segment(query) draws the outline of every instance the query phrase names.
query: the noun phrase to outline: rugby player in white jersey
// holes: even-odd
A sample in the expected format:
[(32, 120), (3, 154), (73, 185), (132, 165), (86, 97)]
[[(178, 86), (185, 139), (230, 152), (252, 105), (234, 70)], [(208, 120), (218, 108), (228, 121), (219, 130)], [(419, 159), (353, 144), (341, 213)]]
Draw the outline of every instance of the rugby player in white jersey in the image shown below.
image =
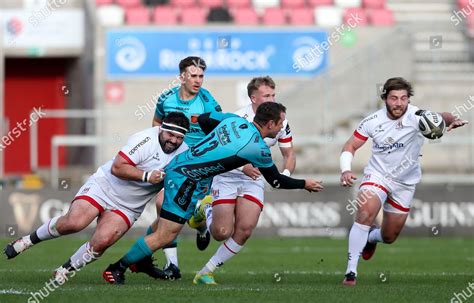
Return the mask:
[[(105, 251), (125, 234), (142, 213), (147, 203), (153, 199), (163, 186), (164, 169), (174, 156), (184, 151), (189, 147), (182, 141), (189, 128), (189, 119), (182, 113), (175, 112), (169, 114), (163, 121), (161, 126), (146, 129), (131, 136), (126, 144), (114, 159), (101, 166), (78, 191), (66, 215), (57, 216), (42, 225), (31, 234), (18, 239), (5, 246), (4, 252), (10, 260), (39, 242), (78, 232), (84, 229), (96, 218), (98, 219), (96, 228), (90, 240), (82, 245), (63, 265), (55, 270), (53, 278), (57, 283), (62, 284), (67, 280), (67, 275), (81, 268), (101, 256)], [(157, 278), (167, 278), (162, 271), (155, 269), (153, 275)]]
[[(201, 214), (190, 220), (190, 225), (201, 220), (206, 216), (206, 224), (213, 237), (218, 241), (225, 241), (193, 280), (193, 284), (215, 284), (212, 273), (216, 268), (238, 253), (251, 235), (258, 222), (260, 214), (263, 209), (264, 197), (264, 181), (259, 170), (248, 164), (240, 168), (215, 176), (212, 185), (212, 207), (206, 206), (201, 202)], [(249, 121), (253, 121), (258, 105), (267, 102), (275, 102), (275, 84), (270, 76), (253, 78), (246, 87), (251, 103), (234, 113), (245, 118)], [(266, 144), (270, 147), (278, 144), (284, 160), (284, 169), (282, 173), (289, 177), (294, 170), (296, 163), (292, 142), (292, 134), (286, 118), (282, 128), (275, 138), (265, 138)]]
[[(420, 181), (421, 171), (419, 162), (420, 152), (424, 139), (418, 125), (422, 111), (409, 103), (413, 92), (411, 84), (403, 78), (390, 78), (384, 85), (381, 97), (385, 104), (383, 108), (367, 117), (362, 121), (344, 146), (340, 158), (341, 174), (340, 181), (342, 186), (351, 187), (357, 178), (350, 168), (354, 153), (371, 137), (373, 142), (372, 155), (364, 171), (364, 176), (358, 192), (357, 201), (358, 207), (354, 223), (349, 234), (348, 247), (348, 263), (343, 285), (356, 285), (357, 267), (360, 255), (366, 260), (370, 259), (374, 253), (378, 242), (390, 244), (396, 240), (405, 224), (410, 208), (410, 204), (414, 195), (416, 184)], [(449, 130), (465, 125), (467, 121), (459, 120), (451, 113), (440, 113)], [(381, 207), (383, 207), (383, 219), (380, 229), (372, 225)]]

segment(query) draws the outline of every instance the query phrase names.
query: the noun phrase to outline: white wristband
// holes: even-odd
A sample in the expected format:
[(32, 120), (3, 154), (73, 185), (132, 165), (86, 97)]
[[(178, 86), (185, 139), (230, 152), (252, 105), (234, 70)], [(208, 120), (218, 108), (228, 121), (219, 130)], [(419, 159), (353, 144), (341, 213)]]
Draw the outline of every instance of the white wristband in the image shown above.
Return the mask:
[(351, 171), (351, 163), (353, 158), (353, 154), (352, 153), (348, 151), (345, 151), (341, 153), (340, 158), (340, 165), (341, 173), (345, 172), (346, 171)]
[(243, 166), (239, 167), (238, 166), (237, 170), (242, 171), (243, 171)]
[(290, 177), (291, 176), (291, 172), (287, 169), (285, 169), (280, 173), (283, 175)]

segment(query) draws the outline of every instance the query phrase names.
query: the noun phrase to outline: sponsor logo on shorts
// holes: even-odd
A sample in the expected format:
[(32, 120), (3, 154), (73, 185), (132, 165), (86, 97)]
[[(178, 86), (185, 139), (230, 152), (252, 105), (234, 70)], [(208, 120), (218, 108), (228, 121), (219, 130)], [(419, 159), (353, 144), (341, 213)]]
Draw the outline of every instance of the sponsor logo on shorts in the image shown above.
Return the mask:
[(219, 189), (214, 189), (213, 188), (212, 193), (213, 198), (218, 198), (219, 196)]
[(83, 189), (81, 193), (81, 194), (85, 194), (89, 192), (90, 188), (91, 187), (87, 187)]

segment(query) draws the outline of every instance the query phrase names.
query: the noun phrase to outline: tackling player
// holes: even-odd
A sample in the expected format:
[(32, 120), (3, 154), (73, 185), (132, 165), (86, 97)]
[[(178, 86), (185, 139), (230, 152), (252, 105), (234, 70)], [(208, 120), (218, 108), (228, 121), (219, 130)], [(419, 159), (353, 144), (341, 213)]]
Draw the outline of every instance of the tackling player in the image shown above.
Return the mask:
[[(273, 163), (270, 151), (263, 138), (267, 137), (274, 138), (282, 128), (285, 117), (285, 107), (279, 103), (269, 102), (260, 105), (252, 123), (241, 117), (231, 114), (214, 113), (200, 115), (199, 120), (201, 127), (208, 135), (187, 151), (176, 157), (166, 168), (164, 199), (157, 228), (154, 233), (140, 239), (134, 244), (134, 248), (117, 262), (110, 265), (104, 272), (104, 277), (107, 282), (115, 284), (123, 284), (125, 279), (124, 274), (128, 266), (145, 257), (151, 256), (153, 252), (172, 241), (181, 230), (184, 224), (194, 213), (196, 201), (193, 199), (194, 193), (201, 181), (250, 163), (259, 168), (263, 176), (273, 187), (287, 189), (306, 189), (310, 191), (319, 191), (323, 189), (321, 183), (312, 179), (301, 180), (292, 178), (281, 174)], [(232, 251), (238, 247), (230, 247)]]
[[(68, 275), (100, 257), (105, 251), (125, 234), (142, 213), (147, 203), (153, 199), (163, 186), (164, 170), (173, 157), (187, 149), (187, 145), (182, 143), (189, 128), (189, 122), (184, 114), (176, 112), (168, 115), (163, 121), (162, 126), (146, 129), (131, 136), (128, 141), (115, 158), (100, 167), (78, 191), (67, 214), (53, 218), (41, 226), (31, 234), (18, 239), (5, 246), (4, 252), (10, 260), (34, 245), (44, 241), (81, 231), (85, 228), (97, 217), (98, 223), (90, 240), (82, 245), (63, 265), (55, 270), (53, 278), (58, 284), (63, 284)], [(147, 273), (156, 278), (166, 278), (165, 274), (159, 270)]]
[[(216, 284), (213, 277), (212, 273), (241, 250), (257, 225), (260, 214), (263, 209), (264, 195), (264, 181), (259, 170), (250, 163), (240, 168), (218, 175), (213, 179), (212, 188), (213, 198), (212, 207), (206, 206), (201, 201), (200, 212), (190, 219), (190, 223), (202, 221), (205, 217), (208, 229), (216, 240), (225, 241), (202, 269), (198, 273), (193, 281), (194, 284)], [(234, 113), (252, 122), (259, 105), (265, 102), (275, 102), (275, 84), (270, 76), (253, 78), (248, 84), (247, 89), (251, 104)], [(265, 138), (265, 142), (269, 147), (273, 146), (278, 142), (284, 161), (284, 169), (282, 174), (289, 176), (294, 170), (296, 164), (295, 155), (292, 144), (292, 134), (287, 120), (285, 118), (282, 128), (274, 138)], [(234, 246), (234, 251), (228, 248)]]
[[(374, 254), (377, 242), (391, 244), (396, 240), (404, 225), (408, 215), (415, 188), (421, 177), (421, 171), (419, 161), (420, 152), (424, 139), (418, 125), (421, 112), (417, 107), (409, 104), (413, 92), (411, 84), (403, 78), (392, 78), (387, 80), (383, 87), (383, 92), (381, 96), (385, 103), (385, 107), (370, 115), (362, 121), (344, 146), (340, 158), (341, 175), (340, 180), (342, 186), (351, 186), (356, 178), (351, 169), (351, 164), (354, 154), (370, 137), (373, 141), (371, 158), (364, 170), (364, 176), (358, 192), (357, 201), (358, 208), (354, 223), (349, 234), (348, 264), (343, 284), (348, 285), (355, 285), (357, 276), (357, 266), (360, 255), (367, 261)], [(449, 130), (465, 125), (467, 121), (456, 119), (451, 113), (441, 113)], [(383, 207), (383, 220), (380, 228), (371, 227), (381, 207)]]
[[(180, 61), (179, 68), (181, 85), (173, 88), (159, 97), (153, 121), (153, 126), (161, 125), (164, 118), (171, 112), (181, 112), (185, 114), (190, 121), (190, 129), (185, 138), (185, 142), (189, 147), (193, 146), (205, 136), (197, 121), (198, 116), (202, 114), (216, 111), (221, 112), (221, 107), (207, 90), (202, 87), (206, 65), (205, 61), (199, 57), (189, 56)], [(175, 238), (174, 240), (163, 248), (167, 261), (164, 270), (170, 279), (179, 279), (181, 276), (178, 265), (177, 246), (177, 242)], [(198, 229), (196, 240), (197, 245), (200, 250), (204, 250), (208, 245), (210, 241), (210, 236), (205, 226), (202, 228), (194, 227)], [(132, 272), (153, 272), (153, 262), (151, 257), (142, 260), (137, 264), (132, 264), (130, 268)], [(147, 230), (146, 235), (150, 234), (156, 229), (163, 200), (163, 192), (160, 192), (156, 200), (157, 214), (157, 218)], [(210, 189), (210, 183), (205, 183), (204, 180), (198, 185), (198, 189), (193, 197), (196, 201), (204, 198)]]

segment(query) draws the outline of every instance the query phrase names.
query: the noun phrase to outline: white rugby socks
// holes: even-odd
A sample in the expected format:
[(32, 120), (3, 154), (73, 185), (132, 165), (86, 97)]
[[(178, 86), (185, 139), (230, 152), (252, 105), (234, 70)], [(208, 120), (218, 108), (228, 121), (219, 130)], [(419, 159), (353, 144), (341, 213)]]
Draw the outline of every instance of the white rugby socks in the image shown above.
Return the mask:
[(371, 226), (364, 225), (354, 222), (349, 234), (349, 241), (348, 264), (346, 274), (352, 271), (357, 274), (357, 269), (358, 261), (360, 257), (362, 251), (366, 244), (370, 227)]
[(57, 231), (56, 226), (56, 224), (58, 220), (61, 216), (57, 216), (42, 225), (36, 230), (36, 234), (39, 239), (39, 240), (44, 241), (42, 240), (47, 240), (59, 237), (62, 235)]
[(379, 228), (375, 229), (374, 229), (369, 233), (368, 238), (368, 242), (372, 243), (383, 242), (384, 242), (381, 233), (381, 229)]
[(216, 252), (207, 263), (199, 272), (198, 274), (204, 274), (215, 271), (217, 267), (219, 267), (227, 261), (238, 253), (243, 247), (235, 242), (233, 238), (229, 238), (220, 246)]

